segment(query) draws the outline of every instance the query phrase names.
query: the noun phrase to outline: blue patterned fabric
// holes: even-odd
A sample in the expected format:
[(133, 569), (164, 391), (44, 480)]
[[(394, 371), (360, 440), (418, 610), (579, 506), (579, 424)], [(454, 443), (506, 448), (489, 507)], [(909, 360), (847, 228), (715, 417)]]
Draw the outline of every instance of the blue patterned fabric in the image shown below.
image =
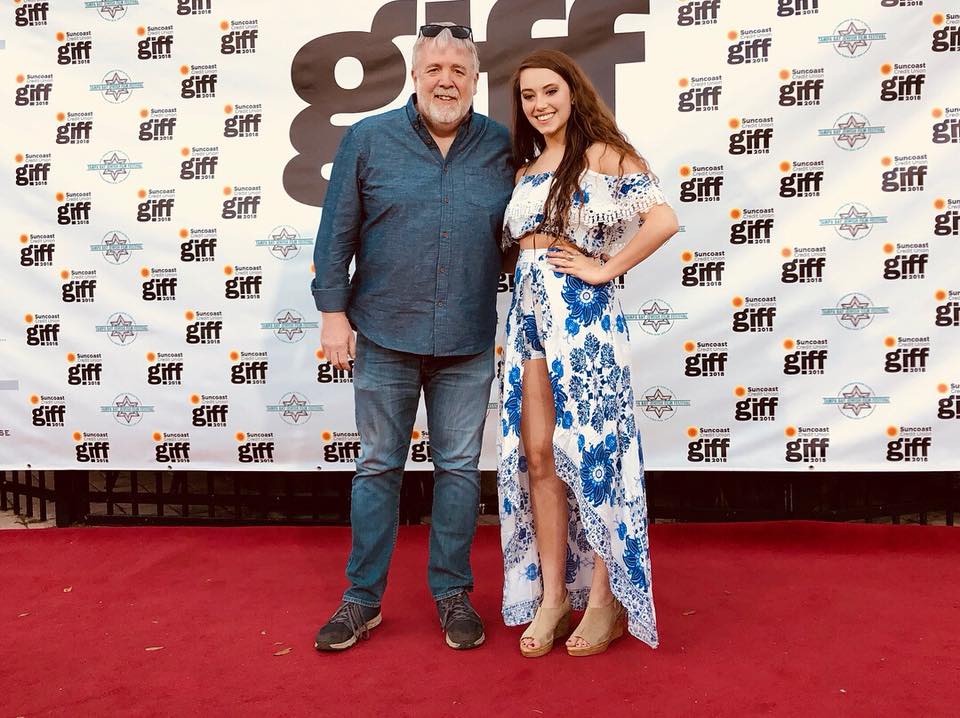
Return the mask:
[[(586, 253), (594, 256), (614, 254), (633, 237), (643, 223), (639, 216), (657, 204), (667, 204), (666, 199), (655, 176), (648, 173), (633, 173), (620, 176), (606, 175), (588, 169), (582, 174), (580, 186), (573, 196), (564, 239), (576, 245)], [(552, 171), (522, 176), (515, 187), (505, 214), (501, 244), (505, 249), (536, 229), (543, 221), (544, 204), (553, 178)]]
[[(514, 294), (507, 319), (501, 382), (498, 482), (505, 577), (502, 615), (509, 626), (532, 621), (542, 594), (542, 577), (533, 522), (526, 458), (519, 430), (525, 348), (535, 337), (546, 358), (556, 413), (553, 448), (556, 471), (567, 488), (569, 519), (565, 578), (574, 610), (586, 608), (596, 553), (609, 569), (611, 590), (627, 611), (629, 633), (654, 648), (658, 643), (650, 567), (642, 449), (635, 419), (627, 327), (613, 281), (598, 287), (553, 270), (546, 260), (547, 250), (522, 250), (517, 264)], [(666, 200), (651, 175), (606, 176), (587, 170), (577, 194), (566, 238), (591, 255), (608, 254), (633, 236), (642, 222), (637, 215)], [(516, 241), (539, 225), (551, 173), (524, 176), (518, 184), (505, 217), (505, 244)]]

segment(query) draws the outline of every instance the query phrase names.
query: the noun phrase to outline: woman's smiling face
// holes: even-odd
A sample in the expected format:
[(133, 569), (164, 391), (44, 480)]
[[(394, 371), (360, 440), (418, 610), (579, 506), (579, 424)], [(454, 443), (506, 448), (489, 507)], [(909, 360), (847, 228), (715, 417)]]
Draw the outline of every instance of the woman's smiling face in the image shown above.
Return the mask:
[(546, 68), (526, 68), (520, 74), (520, 92), (524, 114), (532, 126), (545, 136), (553, 135), (564, 130), (572, 110), (572, 100), (569, 86), (559, 74)]

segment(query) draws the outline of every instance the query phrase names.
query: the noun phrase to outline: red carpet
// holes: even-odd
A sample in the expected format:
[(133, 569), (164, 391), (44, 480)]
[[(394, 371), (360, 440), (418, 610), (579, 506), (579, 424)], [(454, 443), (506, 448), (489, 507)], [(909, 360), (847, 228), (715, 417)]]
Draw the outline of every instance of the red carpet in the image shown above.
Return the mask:
[(574, 660), (560, 649), (539, 660), (522, 659), (515, 648), (521, 629), (506, 629), (499, 618), (500, 554), (496, 527), (480, 529), (473, 556), (479, 586), (473, 601), (487, 622), (488, 643), (476, 651), (456, 653), (445, 647), (425, 584), (426, 528), (402, 529), (384, 607), (384, 622), (369, 641), (341, 655), (319, 655), (312, 648), (313, 632), (338, 603), (349, 530), (324, 528), (144, 528), (5, 531), (0, 534), (0, 718), (19, 716), (495, 716), (752, 716), (958, 715), (960, 704), (960, 529), (773, 522), (741, 525), (657, 525), (652, 530), (654, 581), (662, 645), (656, 652), (633, 640), (619, 640), (604, 656)]

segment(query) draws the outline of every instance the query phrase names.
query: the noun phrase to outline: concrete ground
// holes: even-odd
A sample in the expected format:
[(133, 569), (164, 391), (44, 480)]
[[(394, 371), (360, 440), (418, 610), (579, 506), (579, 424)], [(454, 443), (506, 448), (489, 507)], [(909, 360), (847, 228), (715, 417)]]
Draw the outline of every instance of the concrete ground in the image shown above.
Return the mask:
[(48, 520), (42, 521), (35, 517), (29, 519), (24, 515), (17, 516), (11, 511), (0, 511), (0, 530), (5, 529), (24, 529), (47, 528), (55, 527), (55, 515), (52, 503), (48, 505)]

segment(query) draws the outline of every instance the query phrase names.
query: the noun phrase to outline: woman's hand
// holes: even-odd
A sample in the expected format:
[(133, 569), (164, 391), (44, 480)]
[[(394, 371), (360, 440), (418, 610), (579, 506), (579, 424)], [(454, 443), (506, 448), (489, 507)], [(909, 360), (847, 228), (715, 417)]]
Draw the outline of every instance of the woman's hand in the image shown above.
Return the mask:
[(591, 285), (599, 285), (606, 284), (612, 278), (602, 263), (595, 259), (579, 252), (559, 247), (551, 247), (548, 251), (547, 260), (557, 272), (572, 275)]

